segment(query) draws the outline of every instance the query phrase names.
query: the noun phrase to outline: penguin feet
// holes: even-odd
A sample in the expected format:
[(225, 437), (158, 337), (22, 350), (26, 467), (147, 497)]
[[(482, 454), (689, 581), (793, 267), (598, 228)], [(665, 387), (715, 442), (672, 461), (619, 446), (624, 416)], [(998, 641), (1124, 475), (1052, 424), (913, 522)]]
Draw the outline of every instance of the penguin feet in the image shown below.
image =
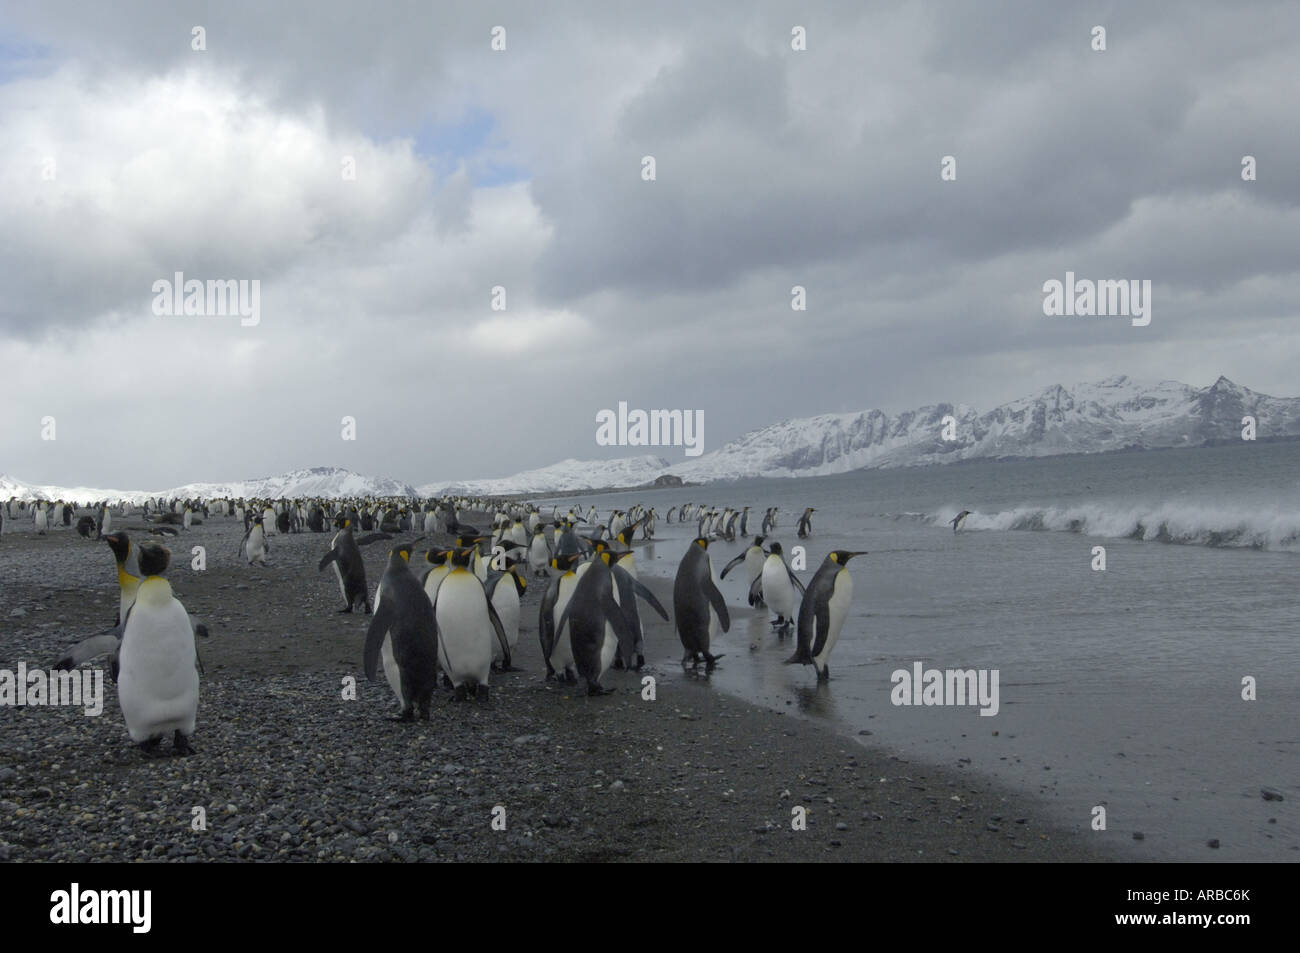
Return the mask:
[(401, 723), (409, 723), (415, 720), (414, 712), (412, 706), (407, 706), (396, 716), (391, 717), (389, 720)]
[(476, 700), (481, 704), (487, 704), (489, 700), (489, 686), (485, 684), (480, 684), (476, 686)]
[(441, 678), (441, 684), (444, 689), (448, 689), (453, 687), (450, 678), (444, 673)]
[(189, 742), (188, 738), (178, 729), (174, 733), (172, 745), (172, 752), (173, 756), (187, 756), (195, 754), (196, 750)]
[(643, 654), (638, 653), (636, 656), (636, 660), (635, 671), (639, 673), (645, 667), (645, 659)]
[(612, 667), (618, 671), (623, 671), (626, 667), (621, 657), (617, 657), (613, 660)]
[(578, 682), (578, 676), (573, 672), (566, 669), (565, 674), (565, 682), (569, 685), (576, 685)]
[(453, 701), (458, 702), (462, 702), (467, 700), (467, 691), (466, 687), (463, 683), (455, 687), (455, 692), (453, 696)]
[(829, 667), (828, 665), (824, 665), (821, 670), (817, 672), (818, 683), (825, 683), (830, 680)]
[(157, 756), (159, 747), (161, 742), (161, 735), (139, 743), (139, 747), (143, 753), (151, 757)]
[(588, 683), (587, 694), (590, 697), (608, 695), (613, 693), (615, 689), (607, 689), (603, 688), (597, 683)]
[(352, 613), (353, 609), (352, 605), (350, 604), (344, 608), (337, 611), (341, 614), (347, 613), (348, 614)]

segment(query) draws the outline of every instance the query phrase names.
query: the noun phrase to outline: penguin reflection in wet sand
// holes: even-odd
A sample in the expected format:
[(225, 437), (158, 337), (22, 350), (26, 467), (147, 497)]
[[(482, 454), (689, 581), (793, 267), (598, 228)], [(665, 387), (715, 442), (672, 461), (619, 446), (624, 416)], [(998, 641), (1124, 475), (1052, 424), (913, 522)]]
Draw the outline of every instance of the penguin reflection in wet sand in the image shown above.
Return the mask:
[(819, 683), (829, 680), (828, 657), (840, 635), (852, 597), (853, 583), (846, 564), (850, 559), (867, 552), (833, 551), (825, 559), (808, 586), (798, 616), (798, 645), (794, 655), (785, 664), (813, 664), (816, 670)]
[(366, 637), (364, 649), (364, 670), (369, 681), (375, 679), (385, 642), (389, 642), (392, 661), (384, 658), (386, 674), (402, 708), (395, 721), (414, 722), (417, 712), (420, 719), (429, 720), (432, 695), (437, 683), (437, 653), (434, 608), (408, 564), (412, 546), (408, 544), (392, 548), (387, 567), (378, 587), (377, 603)]
[(719, 628), (725, 633), (729, 630), (730, 621), (725, 601), (713, 578), (712, 565), (707, 550), (708, 540), (701, 535), (691, 542), (679, 565), (674, 583), (673, 600), (676, 627), (685, 650), (682, 664), (691, 663), (698, 667), (701, 656), (707, 661), (707, 671), (712, 671), (721, 655), (710, 654), (711, 640)]
[(120, 656), (118, 687), (120, 705), (130, 737), (147, 752), (154, 753), (165, 733), (172, 732), (172, 754), (187, 755), (195, 752), (188, 741), (195, 729), (199, 690), (199, 677), (193, 627), (184, 606), (174, 597), (169, 583), (162, 577), (170, 561), (170, 551), (159, 545), (147, 542), (139, 547), (138, 563), (142, 579), (125, 623)]
[(966, 510), (961, 510), (951, 522), (951, 524), (955, 535), (964, 523), (966, 519), (970, 515), (970, 511)]

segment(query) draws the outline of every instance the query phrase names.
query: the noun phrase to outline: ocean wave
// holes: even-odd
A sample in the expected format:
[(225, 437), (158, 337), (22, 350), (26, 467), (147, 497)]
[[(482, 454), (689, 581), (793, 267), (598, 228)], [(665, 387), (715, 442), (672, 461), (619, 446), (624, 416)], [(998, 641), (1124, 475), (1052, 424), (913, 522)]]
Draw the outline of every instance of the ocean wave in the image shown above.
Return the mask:
[[(1029, 506), (991, 512), (970, 511), (962, 530), (1010, 530), (1071, 532), (1084, 535), (1176, 544), (1275, 551), (1300, 551), (1300, 508), (1228, 506), (1190, 502), (1147, 503), (1096, 501), (1057, 506)], [(945, 507), (925, 517), (927, 524), (946, 527), (960, 511), (955, 507)]]

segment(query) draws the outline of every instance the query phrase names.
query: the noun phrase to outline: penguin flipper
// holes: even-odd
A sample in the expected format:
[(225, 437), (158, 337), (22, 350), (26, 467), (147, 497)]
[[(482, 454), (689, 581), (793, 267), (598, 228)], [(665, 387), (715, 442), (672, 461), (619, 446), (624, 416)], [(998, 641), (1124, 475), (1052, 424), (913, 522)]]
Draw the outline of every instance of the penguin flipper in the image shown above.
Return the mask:
[(392, 539), (392, 534), (380, 532), (360, 536), (354, 540), (357, 546), (362, 546), (376, 541)]
[(629, 578), (632, 584), (633, 591), (652, 607), (661, 617), (665, 621), (669, 621), (669, 617), (666, 611), (653, 592), (646, 587), (624, 570), (619, 569), (620, 572), (624, 572)]
[(752, 580), (749, 590), (749, 604), (752, 606), (758, 606), (764, 604), (762, 588), (762, 576), (760, 574)]
[(485, 592), (489, 601), (491, 600), (498, 584), (505, 575), (504, 571), (494, 570), (489, 570), (484, 585)]
[(806, 595), (806, 590), (805, 586), (798, 578), (791, 569), (788, 564), (785, 564), (783, 559), (783, 564), (792, 583), (801, 595)]
[(720, 578), (725, 579), (729, 571), (744, 562), (746, 553), (742, 553), (729, 561), (720, 573)]
[(74, 645), (50, 667), (56, 670), (71, 670), (92, 659), (118, 652), (121, 644), (121, 633), (124, 627), (118, 626), (112, 630), (86, 639)]
[(332, 549), (321, 558), (318, 567), (318, 571), (324, 570), (326, 566), (337, 559), (339, 554), (337, 549)]
[(367, 679), (373, 681), (376, 676), (383, 641), (388, 632), (395, 615), (393, 607), (394, 599), (380, 600), (380, 605), (374, 611), (371, 623), (368, 629), (363, 654), (364, 669)]

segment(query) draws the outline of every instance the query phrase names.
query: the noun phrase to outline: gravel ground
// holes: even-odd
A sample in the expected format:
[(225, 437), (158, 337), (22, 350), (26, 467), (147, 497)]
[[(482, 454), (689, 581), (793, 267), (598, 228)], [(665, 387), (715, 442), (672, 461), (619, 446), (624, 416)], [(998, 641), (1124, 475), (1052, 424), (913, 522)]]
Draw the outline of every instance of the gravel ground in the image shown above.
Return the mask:
[[(915, 763), (811, 724), (735, 700), (673, 664), (681, 650), (671, 626), (656, 619), (646, 635), (657, 699), (643, 701), (639, 676), (611, 671), (604, 681), (616, 694), (591, 700), (575, 688), (546, 683), (535, 631), (541, 579), (525, 595), (516, 673), (495, 676), (489, 705), (436, 699), (431, 722), (408, 725), (387, 720), (397, 708), (385, 681), (367, 683), (360, 668), (367, 617), (336, 613), (342, 602), (333, 573), (315, 571), (329, 535), (271, 536), (270, 566), (248, 568), (235, 555), (243, 526), (218, 516), (168, 542), (174, 554), (169, 580), (190, 613), (207, 621), (213, 635), (198, 645), (205, 665), (193, 757), (148, 757), (130, 742), (108, 677), (102, 717), (86, 717), (79, 708), (0, 708), (0, 861), (223, 860), (327, 861), (656, 860), (1024, 861), (1113, 859), (1085, 844), (1086, 833), (1051, 827), (1031, 800), (973, 775)], [(61, 527), (42, 538), (9, 525), (0, 541), (0, 668), (47, 667), (66, 645), (112, 624), (118, 596), (110, 551)], [(387, 556), (382, 542), (363, 549), (372, 593)], [(190, 546), (207, 547), (207, 571), (190, 569)], [(342, 700), (343, 679), (357, 679), (357, 700)], [(795, 807), (806, 808), (806, 830), (791, 829)], [(142, 536), (139, 517), (119, 520), (116, 526)], [(193, 829), (201, 807), (207, 829)]]

